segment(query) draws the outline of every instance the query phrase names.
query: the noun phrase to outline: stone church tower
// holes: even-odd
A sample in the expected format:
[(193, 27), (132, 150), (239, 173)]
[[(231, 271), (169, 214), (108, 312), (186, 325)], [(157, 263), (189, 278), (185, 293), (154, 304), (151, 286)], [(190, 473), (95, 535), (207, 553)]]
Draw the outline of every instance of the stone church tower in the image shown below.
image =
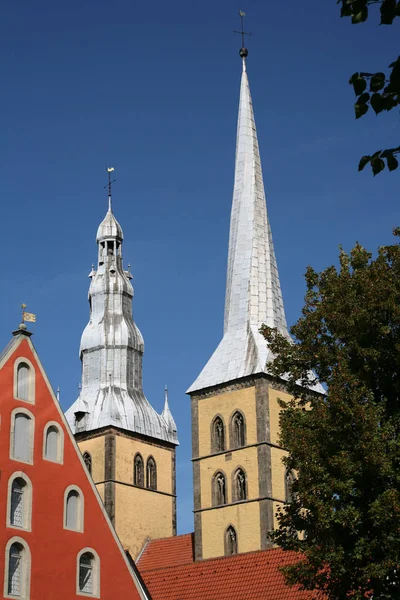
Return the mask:
[(90, 318), (81, 338), (80, 353), (82, 364), (82, 387), (79, 397), (66, 413), (67, 419), (105, 505), (108, 514), (124, 547), (135, 559), (147, 538), (156, 538), (176, 535), (176, 480), (175, 453), (178, 442), (175, 422), (169, 409), (167, 395), (163, 412), (159, 416), (143, 394), (142, 377), (143, 338), (132, 316), (133, 288), (131, 284), (132, 275), (123, 269), (122, 254), (123, 232), (112, 211), (110, 189), (108, 211), (97, 232), (98, 258), (97, 271), (92, 268), (89, 292)]
[[(192, 432), (194, 483), (195, 555), (197, 560), (229, 554), (265, 549), (269, 544), (267, 533), (274, 528), (276, 507), (285, 501), (288, 491), (288, 480), (282, 460), (285, 450), (278, 445), (279, 411), (278, 398), (289, 399), (282, 382), (277, 382), (268, 373), (268, 364), (272, 358), (266, 342), (258, 330), (263, 323), (276, 328), (284, 335), (289, 336), (285, 315), (278, 271), (267, 212), (259, 149), (246, 66), (247, 49), (241, 48), (242, 72), (238, 121), (234, 187), (230, 229), (225, 308), (224, 334), (221, 342), (189, 390), (192, 406)], [(319, 386), (315, 391), (324, 392)]]

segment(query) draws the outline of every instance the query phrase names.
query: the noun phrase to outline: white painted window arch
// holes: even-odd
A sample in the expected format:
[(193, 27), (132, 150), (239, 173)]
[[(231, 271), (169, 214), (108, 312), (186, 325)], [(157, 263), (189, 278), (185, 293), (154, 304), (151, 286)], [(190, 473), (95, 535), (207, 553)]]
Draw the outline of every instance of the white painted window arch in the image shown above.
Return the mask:
[(11, 414), (10, 448), (10, 458), (22, 462), (33, 464), (34, 435), (35, 421), (34, 416), (30, 411), (22, 407), (18, 407), (13, 410)]
[(32, 484), (30, 478), (24, 473), (20, 471), (13, 473), (9, 479), (8, 483), (7, 506), (7, 527), (22, 529), (27, 531), (31, 531), (32, 505)]
[(84, 497), (80, 488), (75, 485), (71, 485), (66, 488), (64, 495), (64, 528), (74, 531), (80, 532), (84, 532)]
[(64, 444), (64, 435), (63, 430), (60, 424), (54, 421), (49, 421), (44, 428), (43, 445), (43, 458), (49, 461), (63, 464)]
[(35, 403), (35, 370), (33, 365), (26, 357), (19, 357), (14, 363), (14, 398), (16, 399), (25, 401), (31, 403)]
[(4, 598), (17, 598), (21, 600), (29, 600), (30, 596), (31, 555), (29, 547), (26, 541), (18, 536), (14, 536), (7, 543), (5, 551), (4, 586), (3, 590), (4, 594)]
[(100, 597), (100, 558), (96, 551), (92, 548), (86, 547), (79, 552), (77, 556), (76, 591), (77, 595), (98, 598)]

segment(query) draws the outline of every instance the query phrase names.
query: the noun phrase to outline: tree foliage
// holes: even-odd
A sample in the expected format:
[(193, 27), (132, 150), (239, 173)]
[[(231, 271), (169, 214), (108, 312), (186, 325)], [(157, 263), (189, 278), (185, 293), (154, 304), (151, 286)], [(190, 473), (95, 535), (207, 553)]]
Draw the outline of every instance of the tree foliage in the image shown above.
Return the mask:
[[(323, 590), (328, 600), (400, 599), (400, 257), (400, 245), (396, 244), (380, 248), (375, 259), (358, 243), (350, 253), (340, 252), (340, 267), (332, 266), (319, 274), (309, 267), (306, 274), (307, 291), (302, 315), (291, 331), (296, 340), (294, 344), (275, 330), (264, 325), (262, 331), (276, 357), (271, 367), (273, 375), (287, 378), (287, 388), (294, 398), (290, 403), (281, 402), (281, 445), (287, 449), (286, 466), (296, 474), (292, 489), (292, 500), (278, 511), (279, 528), (271, 534), (272, 540), (285, 549), (302, 552), (298, 562), (283, 570), (289, 584), (297, 583), (307, 590)], [(330, 392), (324, 395), (309, 391), (318, 379)]]
[[(388, 76), (384, 72), (372, 73), (357, 72), (352, 75), (349, 82), (353, 87), (356, 96), (355, 109), (356, 119), (364, 116), (371, 107), (377, 115), (384, 111), (389, 111), (400, 105), (400, 56), (390, 64)], [(341, 7), (341, 16), (351, 18), (353, 24), (363, 23), (368, 19), (371, 5), (380, 5), (380, 25), (391, 25), (396, 18), (400, 16), (400, 0), (337, 0)], [(399, 163), (396, 155), (400, 153), (400, 146), (377, 151), (371, 155), (366, 155), (361, 158), (358, 169), (363, 170), (366, 165), (370, 164), (374, 175), (378, 174), (387, 166), (390, 172), (397, 169)]]

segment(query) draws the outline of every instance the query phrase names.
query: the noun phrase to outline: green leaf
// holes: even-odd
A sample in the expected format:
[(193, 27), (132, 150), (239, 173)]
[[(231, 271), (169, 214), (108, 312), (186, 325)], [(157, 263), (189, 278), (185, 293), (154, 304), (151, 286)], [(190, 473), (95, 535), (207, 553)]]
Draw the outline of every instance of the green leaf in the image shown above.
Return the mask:
[(380, 10), (381, 14), (381, 24), (388, 24), (388, 25), (392, 24), (394, 19), (396, 16), (396, 0), (383, 0)]
[(385, 84), (385, 74), (380, 72), (375, 74), (374, 74), (370, 82), (370, 91), (372, 92), (376, 92), (384, 88)]
[(376, 114), (378, 114), (384, 110), (385, 108), (385, 104), (380, 94), (378, 93), (374, 93), (376, 94), (373, 94), (370, 100), (370, 103), (372, 107)]
[(370, 162), (371, 158), (371, 156), (369, 155), (364, 155), (359, 162), (358, 171), (362, 171), (366, 165)]
[(399, 165), (399, 163), (395, 156), (392, 154), (387, 156), (387, 163), (389, 171), (392, 171), (397, 169)]
[(358, 73), (354, 73), (350, 79), (349, 82), (353, 86), (356, 96), (360, 96), (365, 90), (367, 86), (367, 83), (365, 79)]
[(355, 116), (357, 120), (368, 112), (368, 105), (361, 103), (361, 104), (357, 102), (355, 105)]
[(385, 167), (385, 164), (383, 160), (379, 158), (372, 158), (371, 160), (371, 164), (374, 176), (381, 172)]
[(352, 24), (356, 24), (367, 21), (368, 16), (368, 8), (366, 5), (360, 12), (353, 14), (352, 19)]

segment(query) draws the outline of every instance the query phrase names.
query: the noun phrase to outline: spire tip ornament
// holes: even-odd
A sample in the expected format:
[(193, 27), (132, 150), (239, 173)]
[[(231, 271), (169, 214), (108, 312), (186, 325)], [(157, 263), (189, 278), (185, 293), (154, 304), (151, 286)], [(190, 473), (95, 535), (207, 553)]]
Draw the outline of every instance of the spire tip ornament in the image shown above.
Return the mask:
[(109, 209), (111, 212), (112, 208), (112, 184), (116, 181), (115, 179), (111, 181), (111, 173), (115, 171), (114, 167), (107, 167), (108, 177), (108, 183), (104, 188), (104, 189), (108, 188), (108, 197)]
[(241, 19), (241, 30), (234, 30), (235, 35), (236, 34), (240, 34), (242, 39), (242, 46), (239, 52), (240, 55), (243, 60), (247, 58), (248, 54), (248, 51), (246, 47), (245, 49), (245, 35), (251, 36), (253, 34), (250, 32), (245, 32), (244, 29), (244, 18), (246, 15), (244, 11), (240, 10), (239, 11), (239, 15)]

